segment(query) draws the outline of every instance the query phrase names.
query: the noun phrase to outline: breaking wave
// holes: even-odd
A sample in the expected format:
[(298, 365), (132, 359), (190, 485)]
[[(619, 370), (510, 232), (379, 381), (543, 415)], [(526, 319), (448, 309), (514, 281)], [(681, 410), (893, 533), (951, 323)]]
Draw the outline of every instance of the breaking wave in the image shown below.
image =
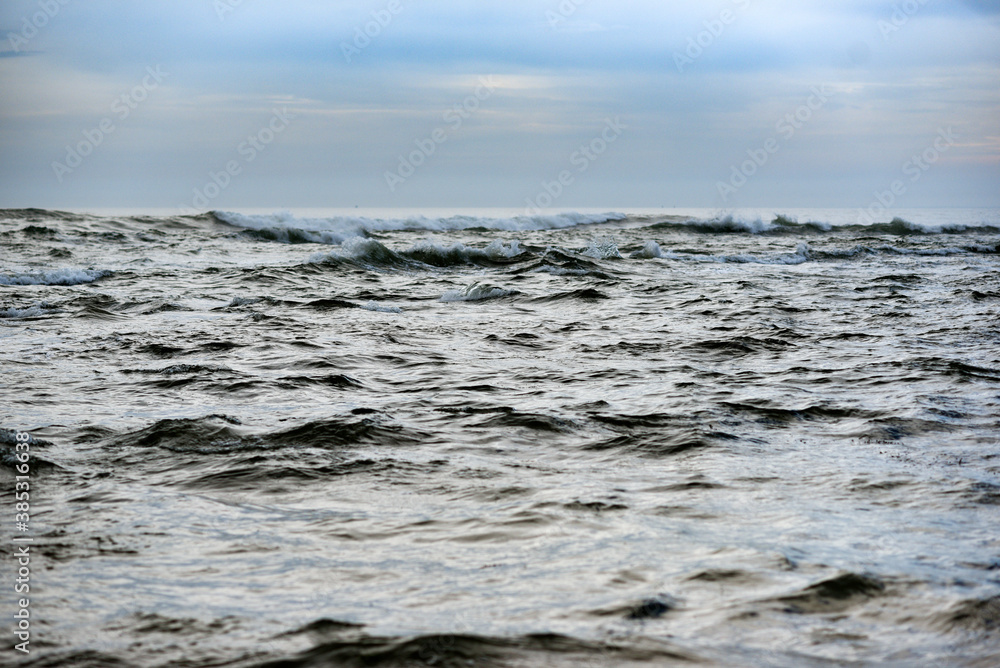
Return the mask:
[(17, 286), (37, 285), (58, 286), (69, 286), (90, 283), (113, 274), (109, 271), (72, 269), (66, 268), (39, 272), (8, 275), (0, 275), (0, 285)]
[(219, 222), (247, 230), (261, 238), (288, 243), (314, 243), (339, 244), (352, 237), (367, 236), (372, 233), (399, 231), (423, 231), (440, 232), (464, 230), (495, 230), (512, 232), (557, 229), (625, 220), (628, 216), (618, 213), (588, 214), (571, 212), (547, 215), (519, 216), (507, 218), (495, 218), (459, 215), (443, 218), (432, 218), (424, 216), (413, 216), (397, 219), (341, 216), (317, 218), (300, 218), (286, 212), (263, 215), (247, 215), (233, 212), (215, 211), (210, 214)]
[(430, 240), (423, 240), (403, 251), (394, 251), (375, 239), (363, 237), (353, 237), (344, 241), (337, 251), (314, 253), (309, 259), (312, 263), (325, 264), (335, 264), (349, 263), (367, 267), (404, 268), (458, 267), (463, 265), (492, 266), (514, 262), (525, 253), (517, 240), (511, 241), (495, 240), (483, 248), (470, 247), (460, 243), (445, 246)]
[(664, 250), (656, 241), (648, 241), (641, 249), (630, 254), (630, 259), (660, 259), (686, 262), (709, 263), (761, 264), (784, 265), (792, 265), (801, 264), (813, 259), (813, 253), (808, 244), (802, 242), (798, 244), (794, 253), (766, 256), (758, 256), (746, 254), (716, 255), (684, 254)]
[(648, 226), (654, 229), (707, 234), (742, 234), (780, 236), (809, 234), (820, 235), (843, 233), (862, 233), (875, 236), (910, 236), (951, 234), (955, 235), (970, 234), (1000, 234), (1000, 225), (989, 222), (971, 223), (941, 223), (929, 224), (912, 222), (899, 218), (894, 218), (889, 222), (838, 224), (821, 221), (798, 222), (794, 217), (779, 214), (769, 221), (759, 216), (729, 213), (705, 219), (671, 217)]
[(440, 299), (441, 302), (480, 301), (501, 298), (518, 294), (516, 290), (511, 290), (476, 282), (460, 290), (454, 290), (446, 292)]

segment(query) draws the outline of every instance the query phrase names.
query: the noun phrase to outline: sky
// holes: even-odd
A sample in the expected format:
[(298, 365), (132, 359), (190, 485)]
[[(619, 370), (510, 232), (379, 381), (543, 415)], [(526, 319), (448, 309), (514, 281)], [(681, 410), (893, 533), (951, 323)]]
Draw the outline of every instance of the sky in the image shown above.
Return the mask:
[(508, 207), (550, 209), (682, 207), (868, 207), (879, 201), (892, 207), (1000, 207), (1000, 1), (932, 0), (710, 0), (699, 2), (600, 0), (171, 0), (3, 0), (0, 17), (0, 208), (174, 208), (187, 209), (393, 207)]

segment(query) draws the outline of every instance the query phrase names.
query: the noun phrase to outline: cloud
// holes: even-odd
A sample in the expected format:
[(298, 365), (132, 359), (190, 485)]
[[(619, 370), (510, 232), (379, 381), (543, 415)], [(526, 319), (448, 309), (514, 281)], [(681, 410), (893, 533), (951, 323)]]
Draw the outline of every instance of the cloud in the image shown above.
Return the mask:
[[(0, 121), (9, 132), (0, 137), (0, 197), (29, 192), (48, 198), (53, 184), (49, 164), (79, 135), (108, 113), (110, 102), (135, 86), (146, 66), (161, 65), (173, 76), (133, 114), (90, 162), (55, 192), (66, 198), (105, 191), (100, 184), (163, 175), (136, 192), (164, 191), (168, 205), (216, 166), (281, 103), (299, 113), (298, 121), (226, 196), (264, 199), (263, 193), (290, 193), (320, 204), (317, 192), (342, 192), (371, 204), (442, 203), (491, 195), (488, 203), (520, 202), (520, 190), (537, 191), (537, 184), (609, 115), (627, 116), (633, 129), (593, 171), (584, 197), (607, 200), (624, 192), (641, 194), (646, 203), (704, 192), (703, 205), (731, 161), (774, 132), (776, 120), (801, 105), (811, 86), (828, 83), (840, 91), (742, 196), (764, 199), (820, 190), (824, 173), (861, 193), (942, 123), (959, 124), (975, 149), (956, 149), (948, 160), (967, 171), (936, 170), (937, 178), (978, 182), (988, 202), (987, 185), (996, 178), (998, 124), (1000, 43), (996, 38), (998, 2), (929, 1), (898, 24), (893, 2), (717, 0), (707, 3), (587, 0), (554, 26), (546, 12), (559, 11), (558, 0), (400, 1), (401, 11), (376, 26), (349, 60), (343, 50), (385, 13), (389, 0), (261, 2), (246, 0), (220, 18), (210, 0), (140, 3), (93, 0), (68, 4), (30, 41), (31, 59), (0, 53), (0, 82), (15, 94), (0, 99)], [(442, 114), (469, 94), (478, 75), (497, 74), (504, 84), (399, 194), (388, 194), (381, 176), (413, 142), (442, 123)], [(16, 27), (37, 3), (12, 1), (0, 8), (0, 24)], [(679, 68), (678, 53), (690, 61)]]

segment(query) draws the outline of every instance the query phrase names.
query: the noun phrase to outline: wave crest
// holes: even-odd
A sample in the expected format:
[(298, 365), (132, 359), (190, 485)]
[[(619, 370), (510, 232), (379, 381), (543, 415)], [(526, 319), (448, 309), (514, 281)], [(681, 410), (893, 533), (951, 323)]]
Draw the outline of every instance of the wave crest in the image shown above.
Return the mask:
[(950, 234), (956, 235), (969, 234), (1000, 234), (1000, 226), (986, 222), (973, 223), (916, 223), (897, 217), (888, 222), (837, 224), (812, 220), (800, 222), (793, 216), (778, 213), (769, 221), (759, 215), (734, 212), (703, 219), (673, 217), (648, 225), (651, 229), (708, 234), (744, 234), (773, 236), (804, 235), (802, 234), (819, 235), (842, 233), (901, 236), (933, 235)]
[(588, 214), (573, 212), (553, 214), (499, 218), (460, 215), (434, 218), (420, 215), (403, 218), (379, 218), (340, 216), (316, 218), (299, 218), (288, 212), (251, 215), (222, 211), (212, 211), (211, 216), (218, 222), (246, 230), (261, 238), (287, 243), (314, 243), (339, 244), (350, 238), (367, 236), (371, 233), (401, 231), (422, 231), (441, 232), (467, 230), (492, 230), (512, 232), (557, 229), (624, 220), (628, 217), (620, 213)]
[(30, 273), (7, 275), (0, 275), (0, 285), (18, 286), (37, 285), (60, 286), (69, 286), (90, 283), (111, 275), (112, 272), (104, 270), (80, 269), (63, 268), (59, 269)]
[(440, 299), (441, 302), (480, 301), (501, 298), (514, 295), (519, 294), (517, 290), (510, 290), (482, 283), (476, 282), (461, 290), (454, 290), (446, 292)]

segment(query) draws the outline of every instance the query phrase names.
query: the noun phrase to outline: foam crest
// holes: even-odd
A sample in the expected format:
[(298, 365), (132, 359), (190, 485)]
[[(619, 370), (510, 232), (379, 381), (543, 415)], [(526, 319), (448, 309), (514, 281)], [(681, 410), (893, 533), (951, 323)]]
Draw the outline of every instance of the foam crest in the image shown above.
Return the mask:
[(994, 246), (975, 244), (958, 247), (936, 248), (908, 248), (886, 244), (874, 246), (856, 245), (849, 248), (837, 249), (828, 249), (821, 251), (816, 251), (816, 256), (821, 258), (838, 259), (877, 255), (881, 254), (890, 255), (928, 257), (944, 257), (956, 255), (975, 254), (994, 254), (1000, 251), (1000, 245)]
[(630, 258), (635, 259), (654, 259), (663, 257), (663, 251), (657, 242), (650, 240), (644, 244), (643, 248), (630, 254)]
[(15, 319), (41, 317), (47, 313), (39, 306), (34, 306), (22, 309), (10, 308), (4, 310), (0, 310), (0, 319)]
[(511, 241), (495, 240), (483, 248), (471, 247), (461, 243), (443, 245), (430, 239), (421, 240), (404, 251), (393, 251), (377, 240), (366, 237), (352, 237), (345, 240), (337, 251), (314, 253), (308, 261), (315, 263), (329, 263), (350, 262), (372, 268), (383, 267), (404, 267), (418, 269), (440, 268), (467, 265), (487, 266), (507, 263), (525, 253), (517, 240)]
[(475, 282), (463, 289), (448, 291), (438, 301), (445, 302), (478, 301), (507, 297), (508, 296), (519, 294), (516, 290), (510, 290), (486, 284)]
[(610, 236), (600, 236), (592, 239), (587, 249), (583, 251), (583, 255), (597, 259), (622, 259), (622, 258), (614, 238)]
[(247, 215), (234, 212), (216, 211), (211, 213), (217, 221), (233, 226), (255, 231), (265, 238), (286, 243), (301, 243), (305, 242), (338, 244), (349, 238), (376, 232), (409, 231), (433, 231), (441, 232), (479, 229), (515, 232), (537, 230), (559, 229), (626, 219), (627, 215), (619, 213), (587, 214), (574, 212), (504, 218), (469, 216), (456, 216), (436, 218), (417, 215), (403, 218), (375, 218), (342, 216), (318, 218), (299, 218), (288, 212), (283, 212), (261, 215)]
[(490, 243), (484, 250), (487, 256), (494, 260), (505, 259), (509, 259), (518, 256), (523, 252), (517, 240), (507, 243), (498, 239)]
[(409, 249), (402, 252), (404, 256), (430, 265), (442, 267), (469, 264), (497, 263), (506, 261), (523, 253), (517, 240), (508, 243), (499, 239), (492, 242), (483, 249), (468, 247), (461, 243), (456, 243), (449, 246), (443, 246), (430, 239), (417, 242)]
[[(1000, 227), (986, 223), (978, 225), (963, 223), (946, 223), (912, 222), (898, 217), (887, 223), (874, 223), (866, 229), (880, 233), (899, 236), (922, 235), (931, 235), (981, 233), (995, 233), (1000, 232)], [(860, 226), (855, 226), (851, 229), (865, 229)]]
[(897, 217), (888, 222), (854, 220), (848, 223), (841, 214), (836, 223), (813, 220), (800, 222), (796, 216), (778, 213), (771, 219), (754, 212), (730, 212), (709, 217), (665, 220), (651, 225), (652, 229), (663, 229), (704, 234), (742, 234), (782, 236), (808, 234), (859, 233), (897, 236), (930, 235), (994, 234), (1000, 232), (1000, 227), (994, 222), (985, 221), (975, 222), (934, 222), (924, 221), (914, 222)]
[(739, 232), (755, 234), (767, 233), (776, 229), (777, 224), (763, 221), (761, 217), (745, 217), (734, 214), (728, 214), (723, 216), (703, 221), (691, 221), (688, 225), (708, 231), (723, 232)]
[(362, 309), (375, 312), (390, 313), (401, 313), (402, 309), (395, 306), (384, 306), (373, 300), (371, 300), (361, 306)]
[(708, 256), (710, 257), (706, 260), (710, 262), (729, 263), (758, 264), (783, 265), (796, 265), (808, 262), (811, 258), (809, 245), (805, 243), (798, 243), (795, 253), (766, 257), (761, 257), (741, 254), (737, 255)]
[(767, 256), (760, 256), (745, 254), (719, 255), (691, 255), (665, 251), (654, 241), (648, 241), (642, 250), (634, 252), (629, 256), (633, 259), (657, 259), (695, 263), (742, 264), (793, 265), (802, 264), (814, 259), (812, 251), (808, 244), (804, 242), (797, 244), (795, 252), (786, 254)]
[(352, 237), (345, 240), (338, 251), (316, 253), (311, 256), (309, 261), (313, 263), (330, 263), (351, 262), (367, 266), (382, 267), (404, 266), (411, 263), (408, 260), (388, 248), (377, 240), (365, 237)]
[(63, 268), (55, 270), (11, 275), (0, 275), (0, 285), (20, 286), (35, 285), (68, 286), (90, 283), (109, 275), (113, 272), (100, 270)]
[(256, 297), (252, 298), (240, 297), (235, 297), (228, 303), (227, 308), (234, 308), (244, 306), (255, 305), (266, 300), (264, 297)]
[(796, 216), (781, 214), (775, 215), (773, 219), (765, 220), (761, 215), (755, 214), (734, 212), (705, 219), (692, 219), (685, 222), (682, 226), (698, 232), (707, 233), (730, 234), (739, 233), (759, 235), (776, 234), (792, 234), (804, 232), (827, 233), (836, 229), (834, 225), (826, 222), (808, 221), (801, 224)]

